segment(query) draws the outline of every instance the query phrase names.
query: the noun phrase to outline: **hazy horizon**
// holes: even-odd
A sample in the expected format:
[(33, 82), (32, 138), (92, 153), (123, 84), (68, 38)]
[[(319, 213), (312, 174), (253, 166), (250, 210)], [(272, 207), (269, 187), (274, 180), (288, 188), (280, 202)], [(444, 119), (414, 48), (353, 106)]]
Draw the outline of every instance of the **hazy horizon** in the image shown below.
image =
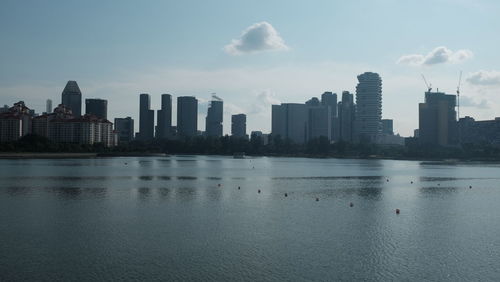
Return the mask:
[(387, 1), (307, 1), (291, 3), (287, 1), (258, 2), (206, 1), (119, 1), (36, 1), (31, 2), (7, 1), (0, 3), (0, 29), (2, 36), (0, 79), (0, 105), (23, 101), (38, 112), (45, 111), (45, 99), (52, 99), (54, 107), (60, 102), (62, 90), (68, 80), (77, 80), (84, 98), (108, 99), (108, 118), (132, 116), (138, 130), (139, 93), (150, 93), (153, 110), (160, 109), (160, 94), (173, 94), (173, 123), (176, 124), (176, 96), (196, 96), (199, 101), (199, 129), (204, 130), (207, 102), (214, 92), (224, 100), (224, 134), (230, 133), (230, 114), (246, 113), (248, 133), (253, 130), (271, 131), (271, 104), (283, 102), (303, 102), (326, 91), (340, 93), (345, 90), (355, 93), (357, 75), (367, 71), (380, 73), (383, 81), (383, 118), (394, 119), (394, 131), (408, 137), (418, 125), (418, 103), (423, 101), (426, 87), (421, 77), (422, 72), (435, 89), (455, 95), (459, 73), (463, 71), (460, 116), (470, 115), (479, 120), (500, 117), (499, 107), (500, 73), (497, 32), (500, 21), (496, 16), (500, 10), (500, 3), (493, 1), (421, 1), (407, 2)]

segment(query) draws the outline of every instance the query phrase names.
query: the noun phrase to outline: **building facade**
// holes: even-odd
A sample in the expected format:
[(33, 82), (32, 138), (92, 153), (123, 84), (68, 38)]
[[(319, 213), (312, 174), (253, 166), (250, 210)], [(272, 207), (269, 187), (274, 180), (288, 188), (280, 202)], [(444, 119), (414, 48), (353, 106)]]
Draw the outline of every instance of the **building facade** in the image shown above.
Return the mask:
[(222, 126), (223, 118), (223, 100), (212, 100), (209, 104), (206, 120), (206, 128), (205, 132), (207, 136), (217, 137), (221, 137), (223, 134), (223, 124)]
[(172, 127), (172, 96), (169, 94), (161, 94), (161, 109), (157, 111), (157, 120), (156, 137), (162, 139), (168, 139), (173, 136)]
[(446, 94), (442, 92), (425, 92), (425, 102), (419, 104), (419, 139), (422, 143), (445, 146), (454, 145), (458, 143), (458, 128), (455, 109), (456, 105), (456, 95)]
[(24, 136), (31, 133), (32, 127), (32, 116), (31, 112), (29, 108), (25, 106), (24, 102), (20, 101), (21, 102), (16, 103), (6, 111), (0, 113), (0, 142), (8, 142), (15, 141)]
[(115, 132), (117, 133), (118, 137), (118, 143), (127, 143), (131, 142), (134, 138), (134, 121), (131, 117), (127, 117), (125, 118), (116, 118), (114, 119), (115, 125)]
[(308, 111), (306, 104), (290, 103), (284, 103), (280, 105), (272, 105), (272, 136), (280, 136), (284, 139), (288, 139), (297, 144), (304, 144), (307, 140)]
[(107, 100), (101, 99), (86, 99), (85, 102), (86, 107), (85, 112), (88, 115), (92, 115), (96, 116), (101, 119), (107, 119), (107, 108), (108, 104)]
[(139, 117), (139, 128), (138, 139), (144, 141), (148, 141), (153, 140), (154, 136), (154, 110), (151, 110), (151, 102), (149, 94), (144, 93), (140, 94)]
[(378, 73), (366, 72), (357, 76), (358, 80), (358, 84), (356, 88), (356, 134), (360, 141), (376, 142), (382, 130), (381, 120), (382, 116), (382, 80)]
[(192, 137), (198, 135), (198, 130), (197, 126), (198, 122), (198, 101), (195, 97), (189, 96), (182, 96), (177, 98), (177, 132), (178, 136), (183, 137)]
[(246, 133), (246, 115), (244, 114), (237, 114), (231, 116), (231, 134), (233, 137), (244, 138), (248, 138), (247, 134)]
[(81, 116), (82, 98), (82, 94), (78, 85), (76, 81), (68, 81), (62, 93), (62, 100), (61, 104), (62, 104), (68, 107), (72, 110), (74, 116), (77, 117)]

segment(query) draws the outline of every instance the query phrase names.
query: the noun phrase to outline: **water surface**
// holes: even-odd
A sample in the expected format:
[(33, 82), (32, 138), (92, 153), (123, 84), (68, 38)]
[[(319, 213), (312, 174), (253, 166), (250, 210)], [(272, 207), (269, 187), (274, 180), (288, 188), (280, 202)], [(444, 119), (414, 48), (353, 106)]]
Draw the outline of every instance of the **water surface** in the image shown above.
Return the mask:
[[(0, 281), (25, 280), (49, 281), (96, 280), (139, 280), (296, 281), (300, 280), (331, 281), (337, 280), (500, 281), (500, 164), (462, 164), (450, 165), (412, 161), (276, 158), (235, 159), (215, 156), (172, 156), (168, 157), (47, 160), (0, 160)], [(402, 211), (400, 215), (395, 214), (396, 207)]]

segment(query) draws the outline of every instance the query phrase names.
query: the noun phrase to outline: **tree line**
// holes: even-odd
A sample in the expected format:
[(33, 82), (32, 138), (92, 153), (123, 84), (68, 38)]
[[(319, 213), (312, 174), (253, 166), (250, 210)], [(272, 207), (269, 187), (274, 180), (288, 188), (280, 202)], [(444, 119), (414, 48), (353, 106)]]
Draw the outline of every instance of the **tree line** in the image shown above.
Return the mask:
[(288, 139), (284, 139), (279, 136), (273, 136), (266, 145), (261, 136), (253, 136), (249, 139), (245, 138), (237, 138), (229, 136), (217, 137), (211, 137), (199, 136), (174, 140), (156, 139), (149, 141), (134, 141), (114, 147), (107, 147), (100, 143), (91, 145), (78, 144), (56, 143), (44, 137), (35, 135), (27, 135), (14, 142), (0, 143), (0, 152), (39, 152), (108, 153), (112, 154), (139, 153), (193, 154), (204, 154), (231, 155), (242, 152), (248, 155), (277, 156), (333, 157), (352, 158), (383, 158), (406, 159), (467, 159), (500, 160), (500, 147), (489, 143), (477, 144), (468, 143), (452, 147), (444, 147), (428, 144), (421, 144), (416, 138), (407, 138), (405, 146), (397, 146), (380, 145), (369, 143), (358, 143), (340, 142), (330, 143), (326, 137), (313, 139), (304, 144), (297, 144)]

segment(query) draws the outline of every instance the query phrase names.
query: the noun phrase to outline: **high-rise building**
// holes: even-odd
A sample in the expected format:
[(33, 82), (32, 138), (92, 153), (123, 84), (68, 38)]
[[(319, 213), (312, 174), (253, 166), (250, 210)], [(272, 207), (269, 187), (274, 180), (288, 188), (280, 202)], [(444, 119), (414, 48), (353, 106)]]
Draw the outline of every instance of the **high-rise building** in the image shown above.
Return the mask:
[(378, 73), (366, 72), (357, 76), (358, 80), (358, 84), (356, 88), (356, 126), (357, 124), (356, 132), (359, 136), (360, 141), (376, 142), (379, 135), (380, 135), (382, 127), (381, 123), (382, 113), (382, 80)]
[(321, 105), (330, 107), (331, 125), (330, 134), (330, 140), (338, 140), (339, 132), (338, 120), (337, 111), (337, 95), (336, 93), (328, 92), (324, 92), (321, 97)]
[(84, 112), (88, 115), (93, 115), (101, 119), (107, 119), (107, 100), (100, 99), (94, 98), (96, 99), (86, 99), (85, 102), (86, 107)]
[(332, 117), (336, 117), (337, 115), (337, 95), (336, 93), (328, 92), (324, 92), (321, 97), (321, 104), (324, 106), (330, 106), (331, 108), (331, 115)]
[(231, 126), (231, 134), (233, 137), (246, 138), (247, 138), (246, 129), (246, 115), (244, 114), (237, 114), (231, 116), (232, 125)]
[(307, 140), (307, 134), (308, 112), (306, 104), (288, 103), (284, 103), (280, 105), (272, 105), (272, 136), (280, 136), (284, 139), (288, 139), (298, 144), (304, 144)]
[(338, 103), (338, 119), (334, 120), (336, 121), (335, 128), (338, 128), (338, 136), (337, 141), (354, 142), (354, 123), (356, 115), (355, 116), (356, 110), (356, 106), (354, 103), (354, 99), (353, 95), (347, 91), (343, 91), (342, 96), (342, 101)]
[(457, 144), (458, 140), (458, 127), (456, 117), (457, 115), (455, 110), (456, 104), (456, 95), (448, 94), (441, 92), (429, 92), (425, 92), (425, 103), (419, 103), (419, 140), (423, 143), (445, 146)]
[(134, 121), (131, 117), (128, 117), (124, 118), (116, 118), (114, 119), (115, 123), (115, 131), (117, 132), (118, 136), (118, 142), (121, 143), (127, 143), (133, 140), (134, 136)]
[(182, 137), (189, 137), (196, 136), (198, 133), (197, 123), (198, 113), (198, 101), (195, 97), (189, 96), (182, 96), (177, 98), (177, 134)]
[(308, 106), (308, 126), (307, 130), (308, 130), (307, 140), (309, 140), (321, 137), (325, 137), (329, 140), (331, 140), (331, 131), (332, 127), (331, 122), (332, 122), (331, 115), (331, 106), (326, 106), (320, 105), (322, 106)]
[(383, 119), (381, 120), (382, 128), (382, 134), (390, 135), (394, 135), (393, 126), (393, 120), (391, 119)]
[(68, 81), (62, 93), (62, 100), (61, 104), (62, 104), (70, 108), (72, 112), (75, 117), (80, 117), (81, 115), (82, 99), (82, 94), (76, 81)]
[(223, 133), (223, 128), (222, 124), (223, 120), (223, 101), (214, 97), (214, 100), (210, 101), (207, 114), (206, 121), (206, 136), (221, 137)]
[(53, 109), (52, 101), (51, 99), (47, 99), (46, 102), (46, 113), (52, 113)]
[(17, 140), (22, 137), (30, 133), (32, 129), (32, 116), (30, 113), (30, 109), (26, 107), (23, 101), (19, 101), (21, 102), (16, 103), (5, 112), (0, 113), (0, 142), (8, 142)]
[(171, 138), (173, 134), (172, 129), (172, 96), (169, 94), (161, 94), (161, 109), (157, 111), (157, 128), (156, 137), (162, 139), (166, 139)]
[(151, 110), (151, 103), (149, 94), (140, 94), (140, 102), (139, 125), (139, 130), (138, 139), (145, 141), (152, 140), (154, 137), (154, 110)]

